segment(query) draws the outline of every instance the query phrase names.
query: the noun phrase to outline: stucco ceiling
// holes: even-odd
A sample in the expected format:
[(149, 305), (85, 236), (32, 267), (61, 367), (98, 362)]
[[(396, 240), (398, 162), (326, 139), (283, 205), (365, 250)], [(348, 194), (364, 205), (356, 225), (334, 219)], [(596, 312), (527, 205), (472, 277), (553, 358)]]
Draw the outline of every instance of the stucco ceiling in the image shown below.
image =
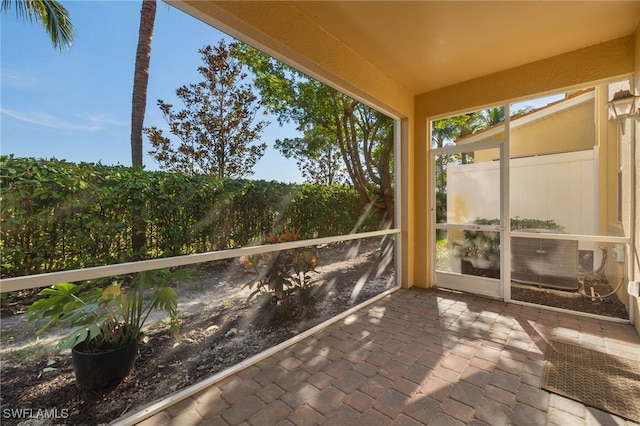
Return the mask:
[(354, 51), (415, 94), (421, 93), (578, 49), (631, 34), (636, 28), (640, 19), (640, 2), (604, 1), (569, 2), (547, 1), (536, 2), (510, 1), (415, 1), (405, 2), (393, 1), (313, 2), (292, 2), (299, 10)]
[[(211, 22), (217, 22), (237, 36), (246, 31), (254, 33), (246, 38), (272, 39), (284, 46), (301, 45), (296, 41), (307, 36), (300, 26), (323, 32), (415, 95), (547, 58), (632, 34), (640, 22), (640, 1), (360, 1), (230, 1), (164, 0)], [(297, 23), (297, 32), (282, 29), (290, 23)], [(265, 21), (278, 22), (273, 26), (263, 25)]]

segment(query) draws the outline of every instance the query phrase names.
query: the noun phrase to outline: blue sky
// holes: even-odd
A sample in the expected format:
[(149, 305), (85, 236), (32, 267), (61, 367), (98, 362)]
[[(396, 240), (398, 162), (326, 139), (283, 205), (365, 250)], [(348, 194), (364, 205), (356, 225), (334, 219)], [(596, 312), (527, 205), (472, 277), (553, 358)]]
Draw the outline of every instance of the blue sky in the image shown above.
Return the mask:
[[(109, 164), (130, 165), (130, 120), (134, 62), (138, 31), (141, 1), (60, 1), (70, 12), (76, 31), (76, 40), (71, 49), (62, 53), (54, 48), (41, 26), (17, 20), (13, 9), (1, 17), (1, 32), (0, 153), (22, 157), (53, 158)], [(208, 44), (216, 45), (221, 37), (228, 36), (178, 10), (158, 2), (152, 50), (145, 125), (163, 128), (165, 124), (155, 101), (159, 98), (179, 106), (174, 92), (179, 86), (200, 81), (197, 67), (202, 64), (198, 49)], [(266, 117), (272, 124), (263, 132), (261, 140), (269, 145), (267, 152), (256, 165), (253, 179), (277, 180), (284, 182), (302, 182), (295, 160), (286, 160), (271, 147), (276, 139), (299, 136), (294, 126), (281, 128), (273, 117)], [(145, 169), (155, 170), (159, 167), (146, 153), (150, 147), (145, 137)]]

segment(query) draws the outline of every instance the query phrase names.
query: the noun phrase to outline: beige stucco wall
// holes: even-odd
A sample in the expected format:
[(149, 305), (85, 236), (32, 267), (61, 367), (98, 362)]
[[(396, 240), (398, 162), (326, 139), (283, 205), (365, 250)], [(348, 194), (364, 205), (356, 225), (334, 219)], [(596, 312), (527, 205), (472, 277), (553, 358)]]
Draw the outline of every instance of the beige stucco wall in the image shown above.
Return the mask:
[[(596, 89), (596, 130), (598, 137), (599, 177), (599, 232), (603, 235), (624, 237), (629, 234), (630, 205), (629, 200), (629, 162), (628, 149), (632, 135), (630, 119), (624, 123), (625, 133), (621, 132), (618, 124), (615, 120), (609, 119), (606, 104), (616, 91), (622, 88), (628, 88), (628, 83), (622, 81), (609, 86), (601, 86)], [(616, 260), (616, 252), (620, 249), (619, 245), (610, 243), (601, 243), (600, 247), (607, 250), (608, 255), (604, 271), (612, 287), (617, 289), (617, 298), (624, 303), (628, 311), (632, 310), (626, 290), (626, 284), (628, 280), (628, 261), (621, 263)], [(618, 221), (618, 171), (621, 166), (623, 170), (622, 183), (622, 222)], [(622, 248), (627, 255), (628, 248)]]
[(415, 217), (424, 219), (415, 222), (415, 231), (424, 237), (416, 238), (415, 259), (425, 259), (425, 262), (416, 262), (415, 282), (417, 286), (429, 287), (432, 268), (428, 261), (430, 234), (428, 218), (430, 210), (429, 183), (428, 178), (430, 174), (428, 163), (430, 142), (427, 136), (428, 132), (429, 119), (493, 105), (500, 102), (518, 100), (523, 98), (576, 88), (628, 74), (634, 70), (634, 36), (628, 36), (572, 52), (437, 90), (416, 97), (416, 142), (414, 162), (416, 173)]

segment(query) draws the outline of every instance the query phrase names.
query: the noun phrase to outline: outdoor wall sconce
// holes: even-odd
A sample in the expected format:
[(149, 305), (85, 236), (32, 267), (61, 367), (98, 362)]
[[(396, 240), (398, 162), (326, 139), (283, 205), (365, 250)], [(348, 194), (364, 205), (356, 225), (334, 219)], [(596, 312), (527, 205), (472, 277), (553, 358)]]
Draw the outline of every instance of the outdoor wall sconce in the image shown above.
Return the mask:
[(625, 126), (623, 120), (627, 118), (638, 118), (638, 116), (640, 105), (640, 96), (635, 96), (628, 90), (620, 90), (615, 93), (612, 100), (607, 103), (607, 107), (609, 112), (609, 119), (616, 119), (619, 123), (622, 134), (624, 134)]

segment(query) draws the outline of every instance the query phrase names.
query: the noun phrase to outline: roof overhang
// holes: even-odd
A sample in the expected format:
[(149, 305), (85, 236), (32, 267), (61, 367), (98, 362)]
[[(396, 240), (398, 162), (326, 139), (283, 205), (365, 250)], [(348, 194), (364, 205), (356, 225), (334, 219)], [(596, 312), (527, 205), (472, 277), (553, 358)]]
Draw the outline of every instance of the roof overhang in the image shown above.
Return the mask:
[[(414, 96), (590, 46), (633, 34), (640, 20), (640, 2), (634, 1), (343, 1), (219, 1), (168, 0), (171, 4), (213, 25), (222, 30), (320, 78), (327, 69), (340, 79), (340, 70), (348, 72), (351, 66), (370, 67), (380, 72), (376, 78), (389, 79)], [(359, 61), (345, 61), (347, 52), (357, 57)]]

